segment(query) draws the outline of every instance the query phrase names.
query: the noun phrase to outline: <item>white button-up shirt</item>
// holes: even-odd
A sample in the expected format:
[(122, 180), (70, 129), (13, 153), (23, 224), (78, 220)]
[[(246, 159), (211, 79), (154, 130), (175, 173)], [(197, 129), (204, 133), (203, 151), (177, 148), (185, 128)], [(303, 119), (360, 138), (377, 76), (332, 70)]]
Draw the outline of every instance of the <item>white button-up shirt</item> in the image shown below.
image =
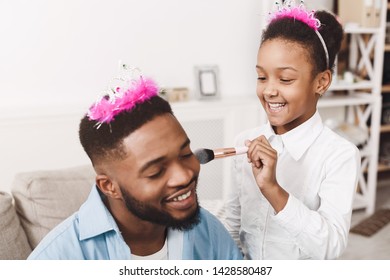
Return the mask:
[(360, 155), (357, 147), (323, 125), (320, 115), (317, 111), (309, 120), (292, 130), (281, 135), (276, 135), (269, 123), (257, 128), (244, 132), (237, 136), (236, 145), (243, 146), (246, 139), (251, 140), (263, 135), (267, 138), (274, 149), (278, 151), (276, 173), (278, 184), (289, 193), (289, 198), (283, 210), (276, 214), (270, 204), (260, 191), (255, 181), (251, 166), (246, 155), (235, 156), (233, 167), (233, 183), (226, 202), (224, 210), (226, 216), (222, 218), (225, 225), (234, 238), (240, 245), (247, 259), (335, 259), (342, 253), (346, 246), (349, 232), (353, 200), (357, 185), (360, 167)]

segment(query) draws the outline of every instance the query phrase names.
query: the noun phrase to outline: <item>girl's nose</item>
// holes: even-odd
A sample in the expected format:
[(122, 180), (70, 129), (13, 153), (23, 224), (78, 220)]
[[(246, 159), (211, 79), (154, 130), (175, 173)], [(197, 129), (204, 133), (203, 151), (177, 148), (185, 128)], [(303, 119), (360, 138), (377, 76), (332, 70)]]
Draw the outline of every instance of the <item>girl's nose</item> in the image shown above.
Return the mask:
[(268, 87), (264, 89), (263, 94), (268, 97), (274, 97), (278, 95), (278, 93), (277, 89), (276, 89), (273, 87)]

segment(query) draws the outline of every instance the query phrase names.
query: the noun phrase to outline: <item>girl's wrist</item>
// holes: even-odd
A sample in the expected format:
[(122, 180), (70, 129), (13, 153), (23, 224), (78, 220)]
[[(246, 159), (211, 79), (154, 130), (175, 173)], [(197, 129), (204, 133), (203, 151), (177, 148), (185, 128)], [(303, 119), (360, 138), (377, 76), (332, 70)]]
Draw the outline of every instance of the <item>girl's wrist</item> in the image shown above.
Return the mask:
[(276, 213), (277, 213), (284, 209), (284, 208), (287, 203), (289, 195), (280, 185), (276, 183), (272, 186), (262, 189), (261, 190), (261, 191), (264, 196), (270, 203)]

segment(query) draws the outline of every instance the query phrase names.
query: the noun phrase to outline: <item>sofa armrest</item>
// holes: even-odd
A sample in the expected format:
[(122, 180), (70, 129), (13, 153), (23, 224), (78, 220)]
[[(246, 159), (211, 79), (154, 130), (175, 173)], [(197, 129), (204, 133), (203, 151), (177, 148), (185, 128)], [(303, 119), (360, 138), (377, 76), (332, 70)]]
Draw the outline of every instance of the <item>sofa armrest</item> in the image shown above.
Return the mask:
[(25, 232), (21, 226), (20, 221), (16, 213), (13, 203), (12, 198), (10, 194), (4, 192), (0, 192), (0, 260), (13, 260), (26, 259), (31, 252), (31, 248), (27, 240)]

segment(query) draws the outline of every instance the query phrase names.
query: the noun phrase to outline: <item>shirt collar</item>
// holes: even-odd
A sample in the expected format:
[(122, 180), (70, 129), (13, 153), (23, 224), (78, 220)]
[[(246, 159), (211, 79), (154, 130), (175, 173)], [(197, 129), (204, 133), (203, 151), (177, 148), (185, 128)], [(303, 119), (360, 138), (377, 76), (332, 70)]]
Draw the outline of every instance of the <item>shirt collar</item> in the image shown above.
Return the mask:
[(311, 145), (319, 135), (323, 129), (323, 125), (321, 117), (317, 110), (314, 115), (309, 119), (305, 122), (292, 130), (280, 135), (276, 135), (270, 123), (268, 122), (265, 129), (264, 136), (271, 142), (274, 137), (280, 136), (283, 143), (284, 147), (297, 162)]
[(114, 230), (118, 233), (120, 232), (117, 226), (113, 217), (104, 204), (102, 199), (97, 189), (96, 185), (94, 185), (88, 198), (84, 204), (81, 207), (78, 214), (79, 218), (80, 240), (81, 240), (93, 237), (109, 231)]

